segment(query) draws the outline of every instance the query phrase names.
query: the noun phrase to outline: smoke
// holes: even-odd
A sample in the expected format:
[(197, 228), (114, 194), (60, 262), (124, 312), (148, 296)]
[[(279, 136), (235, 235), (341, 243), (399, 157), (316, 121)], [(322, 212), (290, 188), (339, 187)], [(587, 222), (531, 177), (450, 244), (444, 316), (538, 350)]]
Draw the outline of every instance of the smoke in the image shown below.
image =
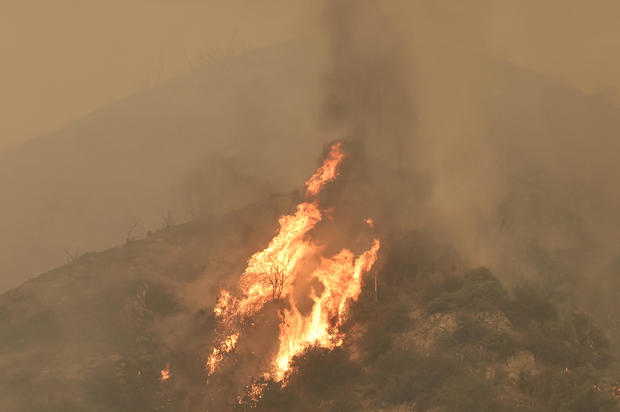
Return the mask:
[(323, 14), (325, 42), (324, 102), (320, 109), (324, 127), (329, 133), (346, 137), (353, 160), (346, 163), (342, 184), (335, 195), (346, 214), (375, 216), (379, 227), (392, 235), (413, 229), (423, 230), (459, 250), (468, 266), (487, 265), (508, 283), (526, 279), (549, 285), (593, 309), (592, 304), (617, 285), (617, 264), (620, 248), (617, 240), (620, 199), (614, 187), (620, 176), (620, 144), (615, 137), (620, 129), (614, 95), (585, 93), (546, 74), (541, 74), (512, 65), (486, 41), (492, 33), (488, 19), (504, 11), (483, 2), (451, 9), (419, 2), (344, 1), (327, 2)]
[[(141, 236), (160, 225), (161, 216), (171, 209), (178, 222), (199, 216), (225, 213), (274, 193), (286, 192), (300, 186), (321, 157), (319, 151), (326, 141), (345, 140), (350, 155), (341, 178), (327, 197), (340, 204), (341, 217), (352, 220), (372, 216), (387, 234), (423, 228), (438, 238), (455, 245), (471, 266), (489, 265), (505, 278), (536, 277), (553, 273), (554, 278), (606, 279), (618, 256), (616, 208), (620, 202), (614, 186), (619, 176), (615, 94), (589, 94), (557, 79), (570, 80), (573, 85), (593, 84), (586, 73), (581, 76), (561, 72), (569, 64), (528, 64), (539, 73), (514, 65), (543, 61), (551, 40), (539, 23), (528, 37), (541, 37), (541, 45), (527, 45), (540, 58), (528, 60), (514, 41), (526, 29), (504, 21), (515, 9), (521, 17), (537, 9), (526, 5), (510, 7), (480, 0), (463, 5), (442, 5), (421, 1), (334, 1), (318, 2), (303, 24), (304, 40), (260, 50), (213, 65), (92, 114), (81, 122), (2, 155), (0, 185), (7, 200), (1, 220), (6, 248), (0, 255), (0, 268), (5, 274), (2, 289), (64, 261), (64, 250), (98, 250), (118, 244), (136, 221)], [(583, 50), (584, 37), (594, 41), (599, 37), (577, 28), (562, 40)], [(565, 43), (556, 58), (569, 61)]]
[[(163, 271), (158, 279), (184, 309), (152, 327), (159, 336), (167, 337), (165, 356), (185, 351), (186, 358), (170, 359), (175, 380), (182, 365), (194, 365), (186, 380), (203, 386), (203, 362), (215, 324), (209, 313), (220, 285), (235, 285), (249, 255), (263, 248), (277, 229), (277, 216), (290, 212), (299, 198), (269, 196), (298, 189), (322, 159), (320, 148), (330, 141), (341, 140), (347, 153), (338, 181), (326, 186), (321, 206), (336, 206), (332, 215), (340, 231), (318, 226), (315, 239), (331, 239), (333, 251), (356, 243), (355, 254), (368, 246), (368, 228), (360, 222), (373, 217), (377, 234), (388, 250), (391, 238), (416, 230), (458, 251), (467, 267), (488, 266), (507, 283), (527, 279), (553, 287), (554, 292), (606, 317), (617, 312), (616, 296), (620, 275), (620, 195), (616, 189), (620, 176), (620, 123), (615, 94), (585, 92), (557, 65), (549, 69), (514, 64), (528, 59), (511, 57), (494, 36), (509, 29), (496, 27), (494, 18), (511, 10), (483, 0), (446, 6), (424, 1), (331, 0), (316, 10), (320, 21), (313, 35), (300, 42), (255, 51), (180, 78), (90, 116), (80, 123), (2, 156), (0, 188), (6, 197), (2, 221), (9, 251), (0, 257), (5, 273), (16, 273), (3, 287), (13, 286), (24, 273), (37, 273), (53, 264), (67, 241), (92, 251), (120, 243), (135, 216), (144, 223), (143, 230), (153, 230), (170, 203), (179, 204), (174, 215), (189, 214), (179, 220), (209, 217), (208, 234), (200, 221), (146, 240), (148, 258), (126, 259), (124, 271), (111, 271), (110, 289), (127, 276), (154, 279), (153, 271)], [(259, 368), (253, 353), (273, 351), (276, 321), (267, 319), (240, 344), (243, 369), (226, 371), (205, 389), (213, 398), (239, 390)], [(552, 21), (530, 37), (542, 36), (556, 24)], [(527, 30), (523, 25), (508, 37), (518, 37)], [(133, 290), (130, 298), (143, 305)], [(543, 56), (546, 49), (530, 46)]]
[(426, 183), (411, 161), (411, 150), (416, 141), (413, 127), (415, 114), (411, 86), (412, 60), (410, 39), (390, 14), (385, 14), (375, 2), (327, 2), (323, 14), (324, 32), (327, 38), (327, 55), (323, 83), (324, 99), (321, 107), (322, 125), (328, 133), (345, 139), (352, 158), (344, 166), (343, 181), (338, 194), (341, 205), (337, 209), (348, 215), (359, 213), (358, 219), (366, 215), (378, 219), (383, 228), (409, 228), (415, 219), (413, 212), (426, 192)]

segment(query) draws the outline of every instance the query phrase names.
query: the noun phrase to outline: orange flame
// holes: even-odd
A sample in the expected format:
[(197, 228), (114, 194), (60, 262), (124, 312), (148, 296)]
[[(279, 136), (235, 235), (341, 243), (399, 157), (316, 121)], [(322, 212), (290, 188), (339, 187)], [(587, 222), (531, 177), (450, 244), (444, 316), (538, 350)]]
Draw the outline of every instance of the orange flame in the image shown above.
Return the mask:
[[(252, 255), (239, 281), (240, 297), (235, 299), (228, 291), (223, 290), (214, 311), (219, 323), (223, 336), (212, 350), (206, 364), (209, 375), (213, 374), (227, 353), (234, 349), (241, 332), (242, 321), (256, 314), (267, 302), (282, 299), (288, 302), (288, 307), (280, 312), (279, 347), (271, 368), (264, 375), (279, 381), (283, 379), (293, 357), (312, 345), (333, 348), (342, 344), (343, 336), (339, 330), (346, 318), (346, 304), (350, 299), (356, 300), (360, 294), (363, 274), (370, 270), (376, 260), (380, 242), (375, 238), (370, 248), (357, 257), (348, 249), (343, 249), (333, 257), (325, 258), (320, 255), (322, 248), (308, 239), (307, 235), (322, 219), (323, 215), (316, 198), (326, 184), (338, 177), (338, 166), (344, 158), (340, 143), (331, 146), (329, 155), (323, 164), (305, 184), (307, 201), (298, 204), (295, 214), (282, 216), (279, 220), (280, 229), (265, 249)], [(312, 310), (305, 315), (300, 312), (293, 291), (294, 282), (306, 262), (315, 257), (319, 257), (320, 263), (310, 276), (322, 284), (324, 290), (318, 295), (314, 289), (311, 294)], [(366, 219), (366, 223), (372, 227), (372, 219)]]
[(222, 341), (218, 347), (214, 347), (210, 356), (207, 362), (207, 367), (210, 375), (214, 373), (216, 368), (223, 359), (225, 353), (230, 352), (235, 346), (239, 336), (238, 331), (228, 336)]
[(315, 196), (319, 194), (325, 184), (334, 180), (335, 180), (338, 175), (337, 167), (346, 155), (341, 151), (341, 143), (339, 142), (332, 146), (328, 157), (323, 164), (305, 184), (306, 188), (306, 196), (309, 197)]
[(168, 362), (163, 370), (160, 371), (160, 381), (165, 382), (163, 381), (167, 381), (171, 377), (170, 368), (170, 363)]

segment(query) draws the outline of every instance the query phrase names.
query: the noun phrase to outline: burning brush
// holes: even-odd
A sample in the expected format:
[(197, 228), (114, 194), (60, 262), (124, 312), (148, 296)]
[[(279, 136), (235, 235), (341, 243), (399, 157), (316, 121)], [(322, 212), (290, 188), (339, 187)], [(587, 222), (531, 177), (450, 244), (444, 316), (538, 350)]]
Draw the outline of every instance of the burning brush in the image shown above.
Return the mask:
[[(328, 156), (322, 165), (306, 183), (305, 201), (298, 204), (294, 214), (282, 216), (279, 220), (280, 229), (265, 249), (252, 255), (240, 279), (238, 297), (223, 289), (214, 311), (221, 335), (212, 349), (206, 365), (209, 375), (214, 373), (228, 352), (233, 351), (241, 334), (244, 321), (254, 316), (270, 301), (283, 300), (288, 304), (279, 312), (279, 344), (277, 352), (264, 376), (279, 381), (283, 380), (292, 358), (313, 345), (332, 349), (343, 344), (343, 334), (340, 330), (345, 320), (348, 299), (356, 300), (361, 292), (363, 274), (370, 270), (377, 258), (380, 242), (377, 238), (373, 238), (370, 248), (357, 256), (348, 249), (343, 249), (332, 257), (323, 257), (324, 247), (314, 244), (308, 233), (322, 220), (324, 211), (319, 208), (318, 197), (325, 185), (338, 177), (338, 168), (345, 156), (339, 143), (332, 145)], [(313, 259), (319, 261), (318, 266), (311, 272), (310, 279), (323, 285), (321, 293), (311, 290), (312, 309), (303, 313), (293, 291), (296, 279)], [(372, 219), (365, 222), (372, 228)]]

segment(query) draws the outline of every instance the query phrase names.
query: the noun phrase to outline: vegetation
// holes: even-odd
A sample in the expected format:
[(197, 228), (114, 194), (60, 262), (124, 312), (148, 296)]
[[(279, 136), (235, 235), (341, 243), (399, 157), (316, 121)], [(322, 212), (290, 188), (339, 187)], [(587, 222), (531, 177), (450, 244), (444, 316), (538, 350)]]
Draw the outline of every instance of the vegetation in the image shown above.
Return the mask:
[[(378, 267), (376, 293), (373, 276), (368, 276), (357, 302), (351, 302), (344, 328), (347, 338), (334, 351), (314, 346), (295, 358), (283, 383), (261, 379), (254, 350), (265, 350), (260, 340), (242, 343), (217, 373), (206, 379), (204, 361), (216, 323), (203, 292), (212, 293), (212, 303), (223, 279), (214, 279), (211, 292), (202, 283), (205, 273), (237, 273), (243, 268), (234, 266), (265, 241), (247, 236), (258, 231), (253, 222), (273, 221), (279, 210), (263, 208), (272, 219), (256, 219), (254, 209), (214, 222), (177, 225), (105, 252), (91, 253), (0, 297), (0, 360), (13, 359), (0, 380), (0, 395), (11, 411), (193, 411), (197, 410), (318, 411), (410, 411), (422, 412), (483, 411), (618, 411), (616, 372), (610, 367), (612, 346), (594, 320), (537, 284), (521, 283), (510, 291), (485, 267), (464, 271), (456, 253), (431, 242), (418, 232), (390, 242)], [(255, 323), (277, 327), (273, 317), (284, 303), (278, 301), (255, 319)], [(171, 379), (162, 382), (160, 372), (170, 362)], [(196, 305), (185, 296), (197, 289)], [(247, 376), (260, 376), (254, 382), (247, 382)], [(270, 234), (274, 227), (265, 227), (261, 231)], [(251, 383), (261, 392), (248, 390)]]
[[(618, 403), (613, 394), (613, 385), (606, 385), (605, 370), (610, 360), (609, 345), (603, 333), (585, 314), (554, 304), (550, 292), (530, 283), (522, 283), (509, 292), (487, 268), (478, 268), (459, 275), (449, 257), (391, 255), (379, 275), (381, 292), (377, 301), (372, 283), (365, 284), (360, 300), (351, 305), (348, 328), (363, 332), (334, 351), (313, 347), (294, 360), (285, 385), (275, 382), (262, 382), (264, 389), (260, 398), (245, 396), (237, 408), (243, 411), (250, 407), (266, 411), (356, 411), (360, 410), (463, 411), (618, 411)], [(435, 272), (434, 278), (420, 276)]]

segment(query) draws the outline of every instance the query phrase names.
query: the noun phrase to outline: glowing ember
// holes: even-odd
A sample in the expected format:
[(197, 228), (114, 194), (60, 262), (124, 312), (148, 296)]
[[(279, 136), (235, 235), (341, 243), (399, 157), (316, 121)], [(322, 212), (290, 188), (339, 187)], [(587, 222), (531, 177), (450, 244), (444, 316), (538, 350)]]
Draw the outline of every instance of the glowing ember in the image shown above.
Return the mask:
[(170, 367), (170, 363), (167, 363), (165, 368), (164, 369), (160, 371), (160, 381), (166, 381), (171, 378)]
[(255, 403), (259, 400), (262, 396), (263, 391), (267, 384), (265, 383), (253, 383), (248, 389), (248, 395), (250, 400)]
[[(206, 364), (209, 375), (213, 374), (227, 353), (234, 349), (241, 332), (243, 321), (256, 314), (267, 302), (282, 299), (288, 303), (287, 308), (280, 310), (279, 347), (270, 370), (264, 375), (279, 381), (283, 379), (293, 357), (312, 345), (333, 348), (342, 344), (343, 336), (339, 330), (346, 318), (346, 304), (350, 299), (356, 300), (360, 294), (363, 274), (370, 270), (376, 260), (380, 244), (379, 239), (374, 239), (370, 248), (356, 257), (349, 249), (343, 249), (334, 256), (327, 258), (320, 255), (323, 248), (308, 240), (308, 233), (322, 220), (323, 214), (319, 207), (317, 196), (325, 185), (338, 176), (338, 167), (345, 156), (341, 149), (341, 144), (333, 144), (325, 162), (306, 183), (306, 201), (298, 204), (295, 214), (282, 216), (279, 220), (280, 230), (265, 249), (256, 253), (249, 259), (248, 264), (239, 281), (240, 297), (233, 297), (228, 291), (222, 291), (214, 312), (219, 322), (219, 329), (223, 336), (213, 348)], [(310, 278), (323, 284), (320, 294), (313, 289), (311, 295), (312, 307), (309, 313), (301, 314), (293, 290), (294, 282), (308, 261), (320, 261), (317, 268), (310, 274)], [(372, 229), (373, 221), (366, 218), (366, 222)]]
[(220, 344), (219, 347), (213, 348), (211, 355), (207, 362), (207, 367), (209, 371), (209, 376), (213, 373), (223, 358), (224, 353), (230, 352), (235, 346), (239, 336), (238, 332), (226, 337)]

